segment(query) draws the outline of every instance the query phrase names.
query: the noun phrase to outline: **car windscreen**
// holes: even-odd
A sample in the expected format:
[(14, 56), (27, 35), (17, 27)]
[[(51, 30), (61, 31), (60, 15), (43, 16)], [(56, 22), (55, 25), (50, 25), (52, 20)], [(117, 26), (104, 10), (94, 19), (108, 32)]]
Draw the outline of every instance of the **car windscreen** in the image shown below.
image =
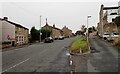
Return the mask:
[(120, 35), (117, 33), (112, 33), (115, 35)]
[(106, 35), (111, 35), (109, 33), (105, 33), (107, 34), (103, 34)]

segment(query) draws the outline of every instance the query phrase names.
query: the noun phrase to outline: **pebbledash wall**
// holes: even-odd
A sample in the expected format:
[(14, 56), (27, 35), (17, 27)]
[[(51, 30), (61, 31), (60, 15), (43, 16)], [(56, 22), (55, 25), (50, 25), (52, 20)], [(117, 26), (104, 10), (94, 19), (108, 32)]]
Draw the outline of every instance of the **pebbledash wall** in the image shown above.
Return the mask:
[(11, 42), (14, 41), (15, 41), (15, 26), (9, 23), (4, 20), (0, 20), (1, 25), (0, 28), (0, 29), (2, 32), (1, 31), (2, 34), (0, 34), (1, 35), (3, 36), (1, 36), (2, 38), (1, 39), (3, 40), (0, 40), (1, 45), (2, 43), (2, 48), (11, 46), (12, 45)]
[(0, 17), (0, 22), (2, 23), (2, 27), (1, 25), (0, 28), (2, 31), (0, 35), (2, 35), (1, 41), (0, 41), (2, 45), (1, 47), (3, 48), (8, 47), (20, 45), (27, 44), (28, 43), (28, 39), (29, 29), (25, 27), (22, 26), (22, 25), (9, 21), (7, 17), (4, 17), (2, 20)]
[(2, 24), (2, 40), (5, 41), (10, 41), (15, 39), (15, 26), (5, 21), (3, 21)]

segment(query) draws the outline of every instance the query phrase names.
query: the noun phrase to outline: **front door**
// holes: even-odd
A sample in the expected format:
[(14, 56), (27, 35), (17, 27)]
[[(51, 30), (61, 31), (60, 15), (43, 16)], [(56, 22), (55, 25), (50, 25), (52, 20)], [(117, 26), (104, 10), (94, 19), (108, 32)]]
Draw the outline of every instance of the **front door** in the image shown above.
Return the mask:
[(16, 45), (15, 44), (15, 41), (12, 41), (12, 46)]

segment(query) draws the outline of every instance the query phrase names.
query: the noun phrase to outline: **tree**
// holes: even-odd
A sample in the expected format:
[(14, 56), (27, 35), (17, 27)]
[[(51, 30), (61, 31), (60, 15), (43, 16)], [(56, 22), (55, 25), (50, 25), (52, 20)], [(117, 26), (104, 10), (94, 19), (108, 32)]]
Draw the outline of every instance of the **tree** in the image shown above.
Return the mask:
[(120, 16), (119, 16), (115, 18), (114, 23), (118, 26), (120, 26)]
[(85, 28), (85, 25), (82, 25), (81, 29), (81, 33), (84, 37), (85, 34), (84, 33), (86, 32), (87, 28)]
[(88, 27), (88, 33), (92, 33), (93, 29), (91, 26), (89, 29)]
[(36, 27), (32, 27), (30, 33), (32, 42), (33, 41), (39, 40), (39, 36), (40, 34), (38, 30), (36, 29), (34, 28)]
[(93, 25), (92, 27), (93, 31), (96, 31), (95, 27)]
[(75, 35), (76, 34), (77, 35), (81, 35), (83, 33), (80, 31), (76, 31)]
[(50, 37), (51, 33), (51, 31), (46, 29), (41, 29), (41, 34), (42, 32), (41, 39), (45, 39), (46, 37)]
[(81, 30), (82, 32), (86, 32), (85, 25), (82, 25)]
[(31, 42), (38, 41), (40, 40), (40, 30), (42, 34), (41, 37), (42, 40), (46, 38), (46, 37), (50, 37), (51, 33), (51, 31), (49, 30), (44, 29), (38, 30), (34, 28), (36, 27), (32, 27), (30, 33), (31, 37), (30, 35), (31, 38), (30, 39)]

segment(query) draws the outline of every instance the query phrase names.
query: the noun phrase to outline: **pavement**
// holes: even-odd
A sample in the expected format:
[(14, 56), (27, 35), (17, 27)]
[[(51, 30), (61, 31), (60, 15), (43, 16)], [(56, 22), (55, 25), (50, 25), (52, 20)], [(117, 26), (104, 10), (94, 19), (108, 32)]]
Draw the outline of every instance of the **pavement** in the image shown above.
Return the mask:
[(16, 46), (5, 48), (1, 49), (0, 52), (3, 52), (12, 50), (22, 48), (35, 44), (41, 44), (45, 42), (36, 42), (34, 43), (30, 43), (23, 45)]
[(17, 48), (13, 50), (2, 52), (2, 72), (33, 72), (31, 73), (38, 72), (70, 72), (69, 62), (69, 58), (68, 55), (65, 54), (68, 53), (68, 50), (66, 50), (66, 47), (69, 47), (72, 42), (76, 39), (80, 37), (78, 35), (77, 37), (67, 38), (63, 40), (56, 40), (52, 43), (44, 43), (33, 44), (29, 46), (21, 48)]
[(91, 73), (95, 72), (93, 73), (102, 72), (114, 72), (118, 73), (120, 71), (119, 68), (120, 70), (119, 66), (120, 62), (119, 61), (120, 58), (119, 57), (120, 55), (116, 48), (115, 48), (108, 43), (103, 40), (102, 40), (95, 36), (91, 35), (90, 36), (89, 38), (92, 49), (92, 53), (84, 55), (78, 55), (80, 56), (76, 55), (72, 55), (72, 59), (70, 60), (73, 60), (73, 67), (72, 67), (74, 72), (90, 72), (88, 73), (93, 72)]

